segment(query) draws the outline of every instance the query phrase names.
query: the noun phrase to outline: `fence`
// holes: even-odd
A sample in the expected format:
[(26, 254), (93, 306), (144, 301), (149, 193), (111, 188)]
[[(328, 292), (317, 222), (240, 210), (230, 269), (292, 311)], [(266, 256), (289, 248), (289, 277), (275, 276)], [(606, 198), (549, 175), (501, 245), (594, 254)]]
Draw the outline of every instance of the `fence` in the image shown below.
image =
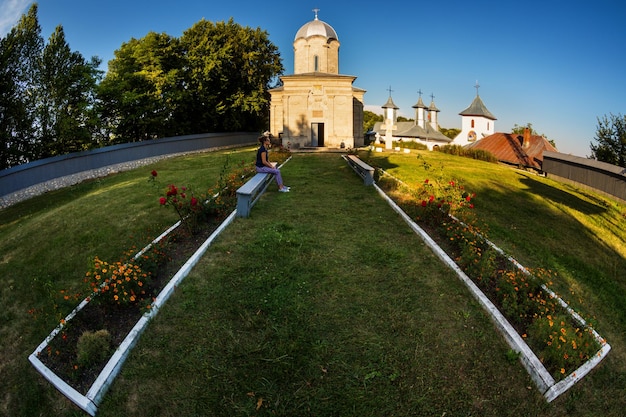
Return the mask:
[(257, 133), (238, 132), (236, 133), (210, 133), (166, 138), (132, 143), (128, 143), (48, 158), (13, 167), (0, 172), (0, 198), (27, 188), (61, 178), (85, 172), (96, 172), (104, 168), (152, 158), (161, 158), (173, 155), (225, 147), (246, 145), (256, 143)]
[(549, 176), (559, 180), (569, 181), (592, 188), (599, 191), (626, 201), (626, 169), (618, 166), (590, 159), (554, 152), (545, 151), (543, 155), (543, 162), (542, 169)]

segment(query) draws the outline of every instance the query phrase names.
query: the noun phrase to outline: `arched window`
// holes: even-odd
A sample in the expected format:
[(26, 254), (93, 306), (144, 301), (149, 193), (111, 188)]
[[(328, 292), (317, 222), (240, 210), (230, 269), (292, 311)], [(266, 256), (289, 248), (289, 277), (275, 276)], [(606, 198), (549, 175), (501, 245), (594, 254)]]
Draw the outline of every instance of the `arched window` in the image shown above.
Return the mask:
[(490, 128), (490, 122), (488, 122), (487, 126), (487, 130), (491, 129)]
[(473, 118), (471, 121), (471, 128), (474, 128), (475, 127), (475, 123)]
[(314, 72), (318, 72), (319, 70), (319, 58), (316, 54), (314, 57)]

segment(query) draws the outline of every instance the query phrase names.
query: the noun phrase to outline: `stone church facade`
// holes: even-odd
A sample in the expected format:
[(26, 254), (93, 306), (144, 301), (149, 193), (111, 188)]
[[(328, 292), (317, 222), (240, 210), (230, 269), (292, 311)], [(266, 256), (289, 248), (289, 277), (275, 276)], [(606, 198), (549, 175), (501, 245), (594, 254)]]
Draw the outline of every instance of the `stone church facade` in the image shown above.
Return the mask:
[(270, 109), (270, 133), (275, 137), (280, 137), (283, 146), (295, 149), (308, 147), (341, 148), (351, 148), (363, 146), (364, 142), (363, 129), (363, 99), (365, 90), (354, 87), (353, 83), (357, 77), (339, 74), (339, 49), (340, 45), (337, 34), (331, 26), (319, 19), (315, 10), (315, 19), (303, 25), (297, 32), (294, 41), (294, 74), (279, 77), (283, 86), (268, 90), (271, 96)]

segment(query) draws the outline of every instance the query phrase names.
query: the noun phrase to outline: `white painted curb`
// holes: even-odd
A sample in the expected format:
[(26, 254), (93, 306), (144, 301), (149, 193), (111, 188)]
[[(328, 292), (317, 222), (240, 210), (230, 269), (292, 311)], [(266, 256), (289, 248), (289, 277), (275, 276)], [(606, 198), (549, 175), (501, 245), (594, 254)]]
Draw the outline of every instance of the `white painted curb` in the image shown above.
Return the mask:
[[(57, 326), (50, 334), (36, 349), (28, 358), (37, 371), (70, 400), (83, 410), (92, 416), (96, 415), (98, 407), (111, 384), (119, 372), (123, 364), (151, 319), (155, 317), (159, 310), (169, 298), (176, 288), (189, 273), (215, 239), (236, 217), (236, 209), (226, 219), (196, 251), (181, 268), (158, 295), (150, 311), (142, 316), (114, 353), (88, 391), (84, 396), (55, 374), (39, 360), (39, 356), (45, 349), (49, 343), (63, 328), (64, 324)], [(180, 220), (136, 254), (135, 258), (139, 257), (173, 230), (180, 225)], [(89, 301), (91, 297), (86, 297), (65, 319), (65, 323), (69, 322)]]
[[(587, 374), (607, 355), (611, 348), (609, 344), (560, 298), (545, 286), (542, 287), (564, 307), (581, 326), (589, 328), (602, 348), (590, 359), (565, 378), (557, 383), (523, 339), (496, 307), (461, 269), (433, 239), (410, 218), (377, 184), (373, 184), (379, 193), (388, 203), (421, 238), (444, 263), (454, 270), (473, 295), (490, 315), (496, 326), (512, 349), (520, 354), (520, 359), (533, 381), (546, 400), (550, 402), (566, 391)], [(487, 240), (490, 246), (505, 256), (521, 270), (530, 275), (527, 269), (514, 259), (504, 254), (502, 250)], [(459, 220), (451, 216), (455, 221)]]
[[(159, 310), (169, 298), (176, 288), (189, 273), (215, 239), (236, 217), (236, 210), (234, 210), (197, 250), (171, 279), (159, 294), (155, 300), (150, 311), (142, 316), (116, 350), (88, 391), (86, 395), (81, 394), (53, 372), (39, 360), (39, 356), (45, 349), (50, 342), (64, 327), (63, 323), (59, 324), (34, 351), (28, 358), (37, 371), (65, 396), (83, 410), (92, 416), (96, 415), (99, 406), (109, 387), (118, 374), (127, 357), (152, 318), (156, 316)], [(182, 223), (178, 221), (150, 243), (133, 257), (137, 259)], [(64, 323), (69, 322), (90, 300), (94, 294), (87, 297), (65, 318)], [(292, 158), (290, 156), (280, 167), (284, 166)]]

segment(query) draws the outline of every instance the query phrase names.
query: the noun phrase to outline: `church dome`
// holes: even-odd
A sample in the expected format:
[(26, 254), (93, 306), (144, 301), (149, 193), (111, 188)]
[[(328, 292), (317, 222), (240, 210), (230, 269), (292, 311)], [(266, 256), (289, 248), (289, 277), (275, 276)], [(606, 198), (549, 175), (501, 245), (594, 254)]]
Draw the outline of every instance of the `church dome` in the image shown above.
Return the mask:
[(323, 36), (328, 40), (333, 39), (338, 40), (337, 34), (333, 28), (328, 24), (318, 19), (317, 15), (316, 13), (315, 19), (307, 23), (300, 28), (297, 32), (294, 41), (300, 38), (308, 39), (313, 36)]

